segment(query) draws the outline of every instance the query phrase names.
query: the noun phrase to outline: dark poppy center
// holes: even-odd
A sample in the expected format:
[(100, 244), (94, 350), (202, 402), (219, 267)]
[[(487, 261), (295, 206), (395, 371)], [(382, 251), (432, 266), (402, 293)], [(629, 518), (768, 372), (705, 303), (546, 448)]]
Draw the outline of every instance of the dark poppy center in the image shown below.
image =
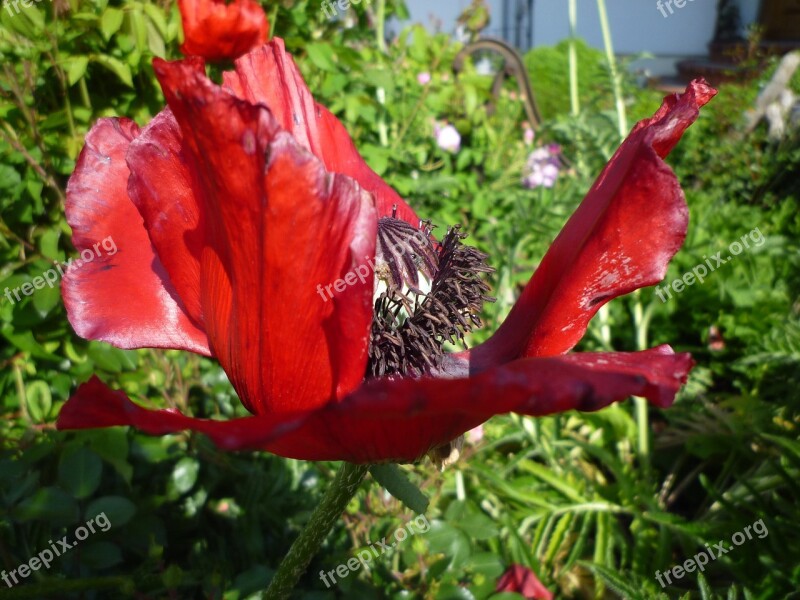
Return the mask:
[(375, 266), (376, 281), (367, 378), (395, 375), (418, 377), (440, 365), (445, 342), (464, 344), (465, 333), (482, 326), (480, 314), (484, 302), (495, 300), (486, 295), (490, 287), (481, 279), (482, 274), (494, 271), (486, 264), (487, 255), (462, 243), (467, 236), (457, 226), (449, 228), (441, 243), (432, 240), (430, 223), (423, 221), (418, 229), (393, 216), (379, 219)]

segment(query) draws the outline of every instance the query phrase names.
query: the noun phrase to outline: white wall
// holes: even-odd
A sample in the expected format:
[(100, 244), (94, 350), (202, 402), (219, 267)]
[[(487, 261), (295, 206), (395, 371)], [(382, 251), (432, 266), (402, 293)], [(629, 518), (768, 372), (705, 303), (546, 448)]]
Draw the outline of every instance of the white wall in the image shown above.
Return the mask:
[[(676, 8), (672, 0), (673, 13), (665, 18), (657, 7), (656, 0), (605, 0), (616, 53), (627, 54), (643, 52), (672, 56), (692, 56), (705, 55), (714, 31), (717, 0), (687, 0), (683, 8)], [(567, 0), (534, 0), (534, 45), (552, 45), (568, 36)], [(448, 32), (454, 31), (456, 16), (470, 4), (470, 0), (406, 0), (414, 21), (430, 26), (432, 13), (442, 20), (442, 30)], [(578, 0), (578, 35), (598, 49), (603, 47), (596, 0)], [(489, 0), (493, 19), (485, 35), (500, 37), (502, 22), (501, 9), (503, 0)], [(744, 24), (752, 23), (757, 17), (759, 0), (739, 0)]]

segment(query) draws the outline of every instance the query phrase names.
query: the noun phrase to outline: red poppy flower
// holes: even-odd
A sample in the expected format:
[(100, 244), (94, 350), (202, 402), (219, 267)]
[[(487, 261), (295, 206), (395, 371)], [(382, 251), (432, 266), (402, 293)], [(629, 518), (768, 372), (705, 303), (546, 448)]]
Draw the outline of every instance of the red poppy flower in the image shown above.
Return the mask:
[(514, 592), (519, 594), (530, 600), (553, 600), (553, 594), (541, 582), (533, 571), (521, 565), (515, 564), (508, 568), (498, 581), (495, 592)]
[(234, 0), (227, 4), (225, 0), (177, 0), (181, 16), (185, 41), (181, 46), (181, 51), (188, 56), (200, 56), (211, 61), (233, 60), (266, 42), (269, 30), (268, 20), (261, 6), (254, 0)]
[(475, 322), (487, 289), (479, 278), (485, 256), (461, 244), (462, 235), (451, 229), (438, 244), (408, 205), (363, 162), (341, 123), (312, 97), (281, 40), (277, 39), (239, 59), (220, 87), (206, 78), (200, 59), (153, 63), (169, 106), (142, 130), (127, 119), (102, 119), (92, 128), (68, 186), (67, 215), (77, 250), (111, 235), (120, 250), (67, 273), (62, 290), (70, 321), (79, 335), (125, 348), (178, 348), (216, 358), (253, 416), (229, 421), (195, 419), (170, 410), (145, 409), (93, 377), (63, 406), (57, 425), (64, 430), (129, 424), (156, 436), (185, 429), (203, 432), (224, 449), (260, 449), (296, 459), (365, 462), (414, 461), (436, 449), (446, 455), (451, 441), (494, 415), (509, 412), (542, 415), (574, 409), (596, 410), (635, 394), (668, 407), (692, 366), (691, 357), (664, 346), (636, 353), (566, 353), (581, 339), (593, 314), (610, 299), (660, 281), (685, 237), (688, 215), (680, 185), (663, 159), (716, 91), (696, 80), (683, 95), (669, 96), (655, 116), (636, 125), (553, 244), (505, 322), (487, 343), (454, 355), (441, 352), (443, 338), (457, 338)]

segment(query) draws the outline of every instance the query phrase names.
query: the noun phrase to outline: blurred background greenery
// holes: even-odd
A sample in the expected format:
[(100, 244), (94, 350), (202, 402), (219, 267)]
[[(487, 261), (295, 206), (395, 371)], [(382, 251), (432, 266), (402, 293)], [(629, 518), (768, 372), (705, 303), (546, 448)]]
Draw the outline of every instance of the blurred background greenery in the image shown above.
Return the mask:
[[(800, 269), (800, 139), (796, 130), (771, 142), (763, 126), (746, 135), (744, 114), (776, 67), (772, 59), (753, 81), (725, 84), (668, 160), (684, 186), (691, 213), (689, 236), (666, 277), (669, 282), (757, 227), (766, 240), (663, 304), (651, 288), (615, 301), (595, 322), (579, 348), (630, 350), (665, 342), (693, 354), (698, 364), (673, 409), (649, 411), (649, 431), (643, 432), (632, 402), (591, 414), (566, 414), (549, 418), (499, 417), (469, 436), (465, 456), (441, 475), (429, 463), (403, 468), (431, 499), (427, 515), (432, 527), (328, 590), (318, 576), (415, 517), (369, 478), (301, 583), (297, 598), (488, 598), (500, 575), (512, 562), (528, 565), (559, 598), (787, 598), (800, 587)], [(17, 303), (0, 300), (0, 566), (9, 571), (99, 512), (105, 512), (113, 527), (88, 539), (25, 582), (49, 585), (55, 598), (257, 598), (334, 474), (336, 464), (298, 462), (256, 453), (223, 454), (198, 434), (153, 438), (122, 429), (72, 433), (55, 432), (54, 419), (72, 390), (93, 373), (137, 398), (204, 416), (235, 416), (243, 412), (224, 374), (215, 363), (177, 351), (123, 351), (77, 338), (68, 324), (58, 290), (46, 288)], [(462, 44), (417, 26), (405, 30), (384, 49), (374, 4), (354, 7), (344, 21), (324, 19), (315, 0), (286, 0), (266, 5), (274, 34), (284, 38), (317, 98), (343, 120), (369, 164), (437, 226), (461, 223), (497, 270), (490, 278), (497, 302), (485, 308), (487, 326), (469, 341), (481, 341), (497, 327), (547, 247), (620, 141), (612, 75), (604, 54), (577, 42), (579, 111), (569, 107), (568, 44), (531, 50), (525, 57), (544, 122), (526, 141), (524, 106), (512, 82), (502, 90), (493, 114), (486, 110), (493, 80), (470, 65), (456, 77), (451, 65)], [(150, 63), (154, 56), (177, 59), (180, 17), (170, 1), (52, 0), (19, 12), (0, 11), (0, 290), (17, 287), (74, 254), (64, 216), (64, 189), (89, 126), (100, 116), (130, 116), (143, 125), (164, 106)], [(665, 590), (653, 577), (759, 519), (763, 519), (770, 535), (752, 540)], [(554, 187), (529, 189), (521, 184), (533, 148), (559, 143), (566, 162)], [(620, 89), (630, 123), (653, 114), (664, 95), (623, 76)], [(458, 152), (445, 151), (436, 144), (435, 128), (449, 123), (462, 135)], [(385, 3), (386, 18), (405, 14), (401, 1)], [(800, 74), (790, 84), (800, 93)]]

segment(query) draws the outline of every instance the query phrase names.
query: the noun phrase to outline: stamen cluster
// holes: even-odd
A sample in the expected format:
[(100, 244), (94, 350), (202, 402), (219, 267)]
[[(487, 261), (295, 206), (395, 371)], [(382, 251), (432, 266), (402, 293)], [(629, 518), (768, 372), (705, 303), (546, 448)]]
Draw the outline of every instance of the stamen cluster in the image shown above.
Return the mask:
[[(431, 242), (429, 224), (418, 230), (396, 219), (387, 217), (379, 222), (379, 237), (376, 275), (380, 281), (376, 291), (367, 377), (379, 377), (397, 374), (416, 377), (439, 366), (444, 352), (444, 343), (464, 343), (465, 334), (483, 325), (479, 316), (484, 302), (495, 300), (485, 294), (490, 288), (481, 279), (481, 274), (494, 271), (486, 263), (487, 255), (461, 242), (467, 236), (456, 227), (449, 228), (441, 243)], [(419, 242), (419, 232), (425, 232), (426, 243), (415, 243), (413, 252), (402, 251), (412, 238)], [(384, 242), (390, 238), (394, 241), (393, 252), (386, 252)]]

